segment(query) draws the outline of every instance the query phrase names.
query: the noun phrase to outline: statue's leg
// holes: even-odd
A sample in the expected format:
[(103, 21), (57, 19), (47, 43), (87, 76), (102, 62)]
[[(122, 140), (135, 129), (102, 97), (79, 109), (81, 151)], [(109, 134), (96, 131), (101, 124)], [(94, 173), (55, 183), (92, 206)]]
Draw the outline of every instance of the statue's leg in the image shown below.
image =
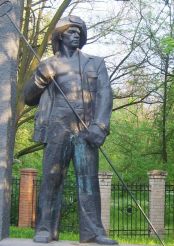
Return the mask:
[(99, 235), (105, 236), (106, 234), (101, 221), (101, 207), (100, 194), (98, 176), (98, 149), (90, 146), (86, 141), (82, 139), (77, 137), (74, 142), (74, 162), (77, 182), (78, 190), (79, 213), (80, 225), (80, 241), (85, 242), (89, 241)]
[[(49, 242), (56, 239), (57, 235), (57, 230), (59, 218), (60, 217), (61, 201), (63, 186), (64, 177), (68, 166), (71, 155), (71, 148), (68, 147), (68, 142), (64, 142), (58, 143), (50, 143), (46, 144), (44, 152), (43, 167), (43, 178), (40, 190), (38, 208), (38, 215), (36, 227), (36, 235), (34, 240), (38, 242)], [(45, 235), (42, 237), (43, 233)]]
[(52, 200), (54, 204), (52, 207), (51, 224), (51, 228), (52, 240), (56, 240), (57, 241), (59, 237), (58, 234), (58, 230), (60, 219), (61, 206), (62, 200), (63, 184), (64, 186), (63, 181), (59, 187), (59, 190), (53, 194), (53, 200)]

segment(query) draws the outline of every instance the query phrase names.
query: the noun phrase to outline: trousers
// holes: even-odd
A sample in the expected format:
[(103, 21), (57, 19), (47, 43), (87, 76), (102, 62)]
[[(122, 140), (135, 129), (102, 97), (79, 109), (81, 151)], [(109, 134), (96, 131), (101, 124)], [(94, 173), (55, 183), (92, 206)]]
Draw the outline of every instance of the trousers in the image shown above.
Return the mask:
[(56, 234), (59, 226), (64, 179), (71, 159), (73, 161), (76, 179), (77, 187), (79, 215), (79, 226), (80, 240), (82, 243), (100, 235), (107, 235), (101, 221), (101, 205), (98, 175), (98, 148), (90, 146), (82, 137), (71, 135), (59, 143), (48, 143), (45, 145), (43, 161), (43, 177), (40, 190), (38, 206), (38, 215), (36, 227), (36, 231), (47, 230), (54, 237)]

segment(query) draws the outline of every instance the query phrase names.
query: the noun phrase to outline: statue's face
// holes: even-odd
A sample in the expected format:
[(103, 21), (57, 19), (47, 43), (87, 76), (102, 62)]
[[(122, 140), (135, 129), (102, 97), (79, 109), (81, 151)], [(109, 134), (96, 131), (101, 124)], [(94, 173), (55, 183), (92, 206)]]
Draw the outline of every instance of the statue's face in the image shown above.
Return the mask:
[(75, 27), (71, 26), (73, 27), (70, 27), (65, 31), (61, 34), (61, 40), (65, 46), (67, 46), (69, 48), (78, 48), (80, 43), (80, 30), (79, 28), (74, 26)]

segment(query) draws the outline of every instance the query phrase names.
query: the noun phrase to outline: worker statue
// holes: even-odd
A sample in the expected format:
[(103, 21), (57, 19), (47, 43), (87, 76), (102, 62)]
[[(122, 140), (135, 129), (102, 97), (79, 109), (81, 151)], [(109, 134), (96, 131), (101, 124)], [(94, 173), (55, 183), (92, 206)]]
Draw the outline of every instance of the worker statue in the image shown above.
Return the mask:
[[(44, 144), (43, 168), (43, 177), (40, 192), (38, 206), (38, 213), (36, 227), (35, 242), (47, 243), (53, 240), (58, 240), (57, 232), (59, 225), (62, 196), (64, 179), (71, 159), (73, 161), (76, 177), (78, 194), (80, 243), (91, 242), (108, 245), (118, 244), (117, 242), (106, 237), (106, 233), (101, 222), (101, 207), (98, 174), (98, 166), (99, 158), (98, 149), (103, 143), (109, 131), (109, 124), (112, 108), (112, 94), (107, 72), (103, 58), (84, 54), (79, 50), (85, 45), (87, 38), (87, 31), (85, 23), (79, 17), (70, 15), (59, 20), (52, 35), (52, 44), (54, 55), (40, 63), (31, 79), (26, 85), (24, 91), (24, 99), (26, 104), (30, 106), (38, 105), (38, 110), (35, 116), (35, 125), (34, 140)], [(80, 121), (55, 85), (52, 78), (54, 79), (68, 99), (69, 102), (86, 125), (87, 130)]]

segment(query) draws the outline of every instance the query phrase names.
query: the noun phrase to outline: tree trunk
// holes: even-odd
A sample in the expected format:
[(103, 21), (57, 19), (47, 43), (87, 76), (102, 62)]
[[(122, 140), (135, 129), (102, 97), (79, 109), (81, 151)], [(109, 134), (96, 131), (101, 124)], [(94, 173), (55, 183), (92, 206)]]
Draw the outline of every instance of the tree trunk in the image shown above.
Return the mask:
[[(15, 129), (14, 125), (15, 121), (16, 97), (16, 84), (17, 64), (17, 60), (19, 41), (19, 36), (11, 23), (6, 15), (0, 18), (0, 79), (1, 77), (0, 84), (0, 241), (4, 238), (8, 237), (9, 233), (10, 217), (11, 180), (11, 176), (13, 157), (13, 153), (15, 133)], [(23, 1), (19, 0), (10, 0), (13, 6), (13, 10), (9, 14), (16, 24), (18, 26), (20, 26), (20, 7)], [(1, 8), (2, 11), (2, 5)]]

